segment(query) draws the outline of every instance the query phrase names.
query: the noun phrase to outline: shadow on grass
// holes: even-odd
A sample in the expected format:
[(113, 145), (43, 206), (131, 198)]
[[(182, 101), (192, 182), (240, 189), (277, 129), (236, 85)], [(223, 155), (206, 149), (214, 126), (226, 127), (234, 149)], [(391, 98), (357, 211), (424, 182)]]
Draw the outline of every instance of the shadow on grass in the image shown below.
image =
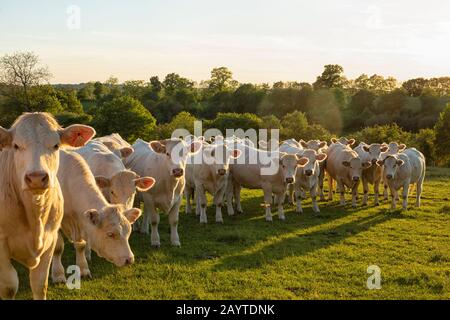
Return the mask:
[(356, 234), (369, 230), (371, 227), (389, 220), (398, 217), (398, 214), (384, 214), (376, 213), (369, 216), (357, 219), (353, 221), (322, 230), (304, 234), (293, 234), (279, 241), (276, 240), (272, 243), (250, 253), (244, 253), (232, 255), (221, 260), (213, 267), (213, 271), (234, 270), (232, 269), (243, 270), (257, 268), (289, 256), (302, 256), (324, 248), (328, 247)]

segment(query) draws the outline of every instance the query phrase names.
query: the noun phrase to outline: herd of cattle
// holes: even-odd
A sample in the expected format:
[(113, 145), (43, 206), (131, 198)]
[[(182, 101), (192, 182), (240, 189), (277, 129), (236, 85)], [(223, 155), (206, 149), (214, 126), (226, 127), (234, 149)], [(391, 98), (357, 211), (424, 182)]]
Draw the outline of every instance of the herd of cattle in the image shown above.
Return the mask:
[[(320, 212), (316, 197), (325, 200), (323, 189), (324, 175), (328, 176), (329, 187), (328, 200), (332, 199), (334, 180), (340, 195), (340, 203), (345, 206), (345, 189), (352, 191), (352, 205), (356, 207), (358, 185), (362, 182), (364, 193), (362, 204), (367, 206), (370, 184), (374, 186), (374, 202), (378, 206), (380, 183), (384, 188), (384, 197), (388, 198), (388, 188), (392, 196), (392, 208), (396, 207), (398, 192), (402, 189), (403, 209), (406, 209), (410, 184), (416, 184), (416, 206), (420, 206), (420, 197), (425, 174), (425, 157), (417, 150), (398, 143), (368, 145), (363, 143), (352, 149), (355, 139), (332, 139), (331, 144), (317, 140), (308, 141), (285, 140), (274, 148), (264, 141), (259, 141), (259, 148), (249, 139), (215, 137), (208, 139), (192, 136), (148, 142), (139, 139), (131, 146), (117, 134), (93, 139), (96, 130), (88, 126), (76, 124), (62, 129), (51, 115), (44, 113), (27, 113), (18, 118), (9, 130), (0, 128), (0, 299), (10, 299), (15, 297), (19, 286), (17, 273), (10, 261), (14, 260), (28, 267), (33, 298), (45, 300), (50, 269), (53, 282), (66, 282), (65, 271), (61, 261), (64, 245), (61, 232), (74, 244), (77, 264), (83, 277), (90, 277), (89, 263), (92, 249), (101, 257), (119, 266), (133, 264), (134, 257), (128, 242), (133, 228), (147, 234), (151, 225), (151, 246), (160, 246), (158, 227), (160, 210), (168, 214), (171, 245), (180, 246), (177, 229), (182, 196), (186, 196), (186, 214), (192, 211), (191, 199), (195, 199), (195, 209), (201, 223), (207, 223), (207, 192), (212, 195), (216, 211), (215, 222), (223, 223), (222, 208), (225, 204), (228, 215), (242, 212), (240, 197), (241, 188), (263, 189), (266, 221), (272, 221), (272, 206), (276, 204), (279, 219), (285, 220), (283, 205), (287, 196), (298, 212), (302, 212), (302, 201), (309, 191), (313, 212)], [(141, 217), (139, 201), (144, 201), (144, 214), (138, 226), (133, 224)]]

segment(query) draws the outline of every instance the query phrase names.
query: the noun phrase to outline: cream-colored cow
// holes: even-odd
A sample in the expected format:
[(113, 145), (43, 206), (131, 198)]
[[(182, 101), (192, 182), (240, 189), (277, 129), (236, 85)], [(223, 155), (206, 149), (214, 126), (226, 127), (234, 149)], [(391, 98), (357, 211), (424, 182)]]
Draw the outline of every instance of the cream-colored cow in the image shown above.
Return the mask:
[(68, 145), (74, 147), (82, 146), (95, 135), (95, 130), (91, 127), (80, 125), (73, 125), (63, 129), (49, 113), (28, 113), (19, 117), (9, 130), (0, 127), (0, 204), (0, 298), (5, 299), (13, 299), (17, 293), (19, 282), (17, 273), (10, 261), (14, 260), (29, 268), (30, 284), (34, 299), (46, 299), (49, 269), (63, 215), (64, 202), (57, 174), (59, 163), (59, 150), (60, 146)]

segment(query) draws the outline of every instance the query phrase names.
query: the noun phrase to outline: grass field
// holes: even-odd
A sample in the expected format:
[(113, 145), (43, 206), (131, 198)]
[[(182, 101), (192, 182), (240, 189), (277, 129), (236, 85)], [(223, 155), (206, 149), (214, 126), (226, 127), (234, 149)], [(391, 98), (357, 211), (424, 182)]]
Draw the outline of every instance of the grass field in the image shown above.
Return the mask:
[[(160, 249), (151, 248), (149, 235), (132, 234), (131, 243), (137, 262), (132, 266), (119, 269), (94, 255), (90, 268), (94, 279), (81, 281), (81, 290), (68, 290), (65, 285), (50, 284), (48, 298), (53, 299), (450, 299), (450, 169), (430, 168), (425, 184), (422, 201), (423, 206), (419, 209), (414, 208), (412, 198), (407, 212), (389, 211), (389, 204), (385, 202), (379, 207), (371, 206), (353, 209), (349, 206), (342, 208), (338, 206), (338, 200), (331, 203), (320, 203), (322, 211), (318, 216), (312, 213), (310, 201), (306, 200), (305, 213), (301, 215), (296, 214), (292, 206), (286, 205), (286, 221), (280, 221), (275, 217), (273, 224), (264, 221), (261, 191), (244, 190), (242, 200), (245, 214), (231, 217), (224, 215), (225, 225), (214, 224), (213, 207), (209, 211), (209, 225), (200, 225), (195, 215), (186, 216), (182, 207), (179, 230), (182, 248), (171, 248), (169, 240), (169, 229), (166, 216), (161, 217), (160, 232), (162, 245)], [(366, 288), (367, 269), (371, 264), (381, 267), (381, 290), (370, 290)], [(21, 284), (17, 299), (31, 299), (27, 271), (19, 266)], [(74, 263), (74, 253), (71, 245), (66, 245), (63, 263), (66, 267)]]

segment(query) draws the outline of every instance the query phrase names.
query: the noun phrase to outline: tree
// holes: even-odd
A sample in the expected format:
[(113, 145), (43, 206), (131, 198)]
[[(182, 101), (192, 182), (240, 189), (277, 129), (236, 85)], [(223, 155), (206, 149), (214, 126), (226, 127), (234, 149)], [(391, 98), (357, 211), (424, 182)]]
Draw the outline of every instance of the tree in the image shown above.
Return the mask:
[(148, 139), (153, 136), (152, 135), (156, 125), (156, 120), (148, 110), (137, 100), (128, 96), (121, 96), (103, 104), (97, 111), (94, 117), (93, 122), (94, 127), (98, 130), (100, 135), (110, 134), (116, 132), (120, 134), (125, 139), (130, 142), (134, 142), (137, 138)]
[(253, 114), (247, 113), (242, 114), (234, 113), (219, 113), (215, 119), (208, 123), (208, 128), (215, 128), (221, 131), (226, 136), (226, 129), (241, 129), (245, 131), (251, 129), (258, 130), (263, 127), (263, 123), (261, 119), (257, 116)]
[[(38, 56), (32, 52), (18, 52), (10, 55), (6, 54), (0, 60), (0, 81), (11, 87), (12, 94), (17, 101), (23, 103), (26, 111), (31, 111), (30, 92), (30, 88), (50, 79), (51, 74), (46, 66), (41, 66)], [(21, 87), (20, 93), (24, 99), (20, 99), (19, 94), (16, 94), (14, 88), (17, 87)]]
[(188, 112), (183, 111), (178, 114), (174, 117), (172, 119), (169, 123), (162, 125), (158, 128), (158, 135), (160, 139), (170, 138), (173, 132), (177, 129), (186, 129), (192, 134), (194, 134), (194, 123), (196, 120), (196, 118)]
[(237, 81), (233, 79), (233, 74), (228, 68), (224, 67), (220, 67), (218, 68), (214, 68), (211, 72), (211, 78), (208, 84), (208, 88), (210, 92), (214, 93), (236, 89), (238, 85)]
[(440, 163), (447, 164), (450, 162), (450, 104), (449, 102), (441, 114), (434, 128), (435, 134), (435, 152), (438, 159)]
[(98, 81), (94, 83), (94, 90), (93, 92), (95, 96), (98, 101), (100, 100), (109, 92), (108, 87), (107, 87), (102, 83)]
[(95, 100), (95, 96), (94, 91), (95, 88), (93, 83), (91, 82), (84, 84), (82, 88), (78, 90), (77, 96), (79, 100), (84, 101), (91, 101)]
[(423, 78), (414, 78), (416, 79), (411, 79), (407, 81), (403, 82), (402, 87), (406, 90), (409, 95), (415, 97), (419, 97), (422, 93), (424, 89), (427, 85), (427, 80)]
[(177, 91), (177, 90), (193, 88), (194, 84), (194, 82), (175, 73), (169, 73), (171, 74), (167, 74), (162, 84), (166, 95), (171, 95)]
[(344, 88), (348, 85), (348, 81), (343, 74), (344, 70), (342, 66), (338, 65), (325, 65), (323, 73), (319, 76), (318, 76), (316, 81), (313, 85), (315, 89), (326, 88)]
[(298, 111), (294, 111), (294, 112), (287, 114), (282, 118), (281, 123), (281, 127), (280, 138), (283, 139), (295, 138), (298, 139), (304, 139), (302, 137), (307, 130), (308, 126), (308, 122), (305, 114)]

